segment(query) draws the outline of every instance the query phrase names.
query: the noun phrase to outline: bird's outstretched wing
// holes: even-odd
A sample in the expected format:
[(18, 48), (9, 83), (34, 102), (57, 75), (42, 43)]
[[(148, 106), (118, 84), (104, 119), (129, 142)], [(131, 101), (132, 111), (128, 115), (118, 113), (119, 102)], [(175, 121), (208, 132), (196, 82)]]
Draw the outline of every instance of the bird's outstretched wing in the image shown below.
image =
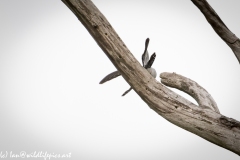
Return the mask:
[(143, 67), (145, 67), (149, 60), (149, 55), (147, 50), (150, 39), (148, 37), (145, 42), (145, 48), (144, 52), (142, 56), (142, 61)]
[(147, 69), (151, 67), (156, 57), (155, 51), (151, 56), (149, 61), (147, 63), (145, 67)]
[(101, 80), (99, 84), (102, 84), (117, 77), (121, 75), (122, 74), (118, 71), (114, 71), (116, 72), (113, 72), (109, 74)]
[(126, 91), (124, 92), (122, 96), (126, 96), (125, 95), (132, 90), (132, 87), (131, 87)]
[[(149, 60), (149, 55), (147, 50), (149, 43), (150, 39), (148, 37), (145, 42), (145, 46), (144, 53), (142, 55), (142, 61), (143, 67), (147, 69), (155, 78), (156, 76), (156, 71), (152, 68), (151, 67), (155, 59), (156, 55), (155, 53), (152, 54)], [(113, 72), (109, 74), (101, 80), (99, 84), (102, 84), (117, 77), (121, 75), (122, 74), (118, 71), (114, 71), (116, 72)], [(126, 91), (124, 92), (122, 96), (126, 96), (125, 95), (132, 90), (132, 87), (131, 87)]]

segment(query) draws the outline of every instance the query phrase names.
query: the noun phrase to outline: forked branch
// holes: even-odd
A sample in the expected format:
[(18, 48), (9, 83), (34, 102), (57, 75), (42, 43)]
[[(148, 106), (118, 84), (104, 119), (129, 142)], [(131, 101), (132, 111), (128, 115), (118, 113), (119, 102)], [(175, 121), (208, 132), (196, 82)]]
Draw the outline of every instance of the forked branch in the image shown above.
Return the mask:
[[(239, 155), (240, 155), (240, 123), (235, 120), (219, 114), (216, 109), (212, 106), (214, 110), (210, 109), (206, 109), (203, 107), (199, 107), (167, 88), (163, 85), (155, 80), (155, 78), (150, 75), (147, 70), (143, 68), (130, 52), (120, 38), (113, 28), (104, 16), (90, 0), (62, 0), (72, 11), (89, 32), (123, 77), (148, 106), (164, 118), (174, 124), (203, 138), (213, 143), (229, 150)], [(199, 103), (204, 105), (204, 103)]]

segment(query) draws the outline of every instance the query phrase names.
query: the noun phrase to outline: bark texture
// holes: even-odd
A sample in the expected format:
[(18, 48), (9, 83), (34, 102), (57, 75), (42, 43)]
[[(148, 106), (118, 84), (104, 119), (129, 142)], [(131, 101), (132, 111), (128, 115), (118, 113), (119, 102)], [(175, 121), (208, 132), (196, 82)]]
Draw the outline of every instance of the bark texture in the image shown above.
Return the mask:
[(199, 9), (203, 14), (209, 23), (215, 31), (230, 48), (231, 48), (239, 62), (240, 64), (240, 41), (238, 37), (228, 29), (228, 28), (220, 18), (214, 10), (209, 4), (206, 0), (191, 0)]
[(177, 74), (175, 73), (169, 73), (165, 72), (160, 74), (161, 81), (164, 85), (178, 89), (188, 94), (195, 99), (201, 108), (206, 109), (210, 109), (218, 113), (220, 113), (216, 103), (210, 94), (202, 87), (197, 83), (192, 80), (185, 77)]
[[(72, 11), (92, 36), (100, 47), (101, 48), (124, 78), (148, 106), (167, 120), (176, 125), (201, 137), (217, 145), (227, 149), (239, 155), (240, 155), (240, 122), (222, 115), (212, 108), (210, 107), (200, 107), (192, 103), (186, 99), (167, 88), (152, 77), (147, 70), (143, 68), (130, 52), (105, 17), (90, 0), (62, 0)], [(208, 102), (212, 102), (211, 98)], [(210, 98), (207, 95), (206, 98)]]

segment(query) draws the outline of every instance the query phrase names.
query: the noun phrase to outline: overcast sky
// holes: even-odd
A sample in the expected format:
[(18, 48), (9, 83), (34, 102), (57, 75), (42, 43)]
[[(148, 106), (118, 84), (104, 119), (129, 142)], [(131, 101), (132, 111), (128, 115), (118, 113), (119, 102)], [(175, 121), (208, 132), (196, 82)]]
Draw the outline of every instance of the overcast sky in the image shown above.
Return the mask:
[[(60, 0), (40, 0), (36, 1), (28, 0), (1, 0), (0, 5), (0, 17), (1, 21), (0, 30), (0, 119), (0, 152), (11, 151), (17, 154), (23, 151), (30, 153), (38, 151), (61, 154), (71, 153), (72, 159), (89, 160), (167, 160), (182, 159), (186, 160), (219, 159), (223, 160), (227, 159), (238, 160), (238, 156), (170, 123), (149, 108), (133, 90), (123, 98), (121, 94), (130, 87), (121, 76), (103, 85), (99, 85), (99, 81), (105, 76), (116, 69), (73, 13)], [(144, 48), (145, 38), (150, 37), (149, 54), (156, 52), (157, 56), (153, 66), (157, 71), (157, 81), (161, 72), (175, 72), (194, 80), (202, 86), (210, 93), (217, 103), (221, 113), (226, 116), (240, 120), (240, 66), (235, 56), (231, 50), (213, 30), (197, 7), (189, 0), (132, 0), (128, 1), (98, 0), (93, 0), (94, 3), (106, 17), (135, 57), (140, 61)], [(239, 7), (240, 0), (207, 0), (231, 31), (240, 37)], [(174, 90), (195, 103), (193, 99), (178, 91)]]

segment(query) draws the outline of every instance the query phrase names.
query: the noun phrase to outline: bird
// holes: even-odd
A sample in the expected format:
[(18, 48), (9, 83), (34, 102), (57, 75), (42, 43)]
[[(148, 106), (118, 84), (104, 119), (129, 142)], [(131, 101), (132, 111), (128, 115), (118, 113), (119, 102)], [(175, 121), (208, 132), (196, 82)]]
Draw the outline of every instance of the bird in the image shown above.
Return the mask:
[[(151, 56), (149, 60), (149, 54), (147, 49), (149, 44), (150, 39), (148, 37), (145, 41), (145, 47), (144, 51), (142, 55), (142, 64), (145, 69), (146, 69), (155, 79), (157, 74), (155, 69), (151, 67), (156, 57), (156, 53), (154, 52)], [(111, 73), (104, 77), (99, 83), (100, 84), (102, 84), (115, 78), (121, 75), (121, 73), (119, 71), (115, 71)], [(124, 96), (132, 90), (132, 87), (129, 88), (129, 89), (122, 94), (122, 96)]]

